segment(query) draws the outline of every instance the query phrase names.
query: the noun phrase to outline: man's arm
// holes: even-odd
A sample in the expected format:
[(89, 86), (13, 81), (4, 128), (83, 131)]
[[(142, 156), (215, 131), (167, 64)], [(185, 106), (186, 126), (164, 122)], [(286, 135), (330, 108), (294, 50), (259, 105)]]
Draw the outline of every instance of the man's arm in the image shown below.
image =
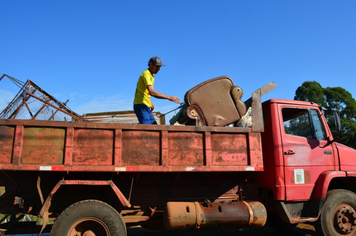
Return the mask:
[(167, 99), (176, 103), (180, 103), (180, 99), (177, 97), (173, 96), (165, 95), (157, 91), (155, 91), (153, 86), (152, 85), (148, 85), (150, 86), (147, 86), (148, 92), (149, 90), (150, 95), (156, 98), (163, 99)]

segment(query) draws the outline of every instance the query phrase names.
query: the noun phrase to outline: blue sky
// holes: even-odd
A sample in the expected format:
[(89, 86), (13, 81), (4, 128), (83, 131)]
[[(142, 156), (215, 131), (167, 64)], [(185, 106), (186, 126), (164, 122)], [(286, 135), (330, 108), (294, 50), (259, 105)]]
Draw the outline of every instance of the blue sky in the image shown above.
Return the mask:
[[(264, 96), (263, 100), (274, 98), (293, 99), (297, 88), (305, 81), (317, 81), (324, 87), (343, 87), (356, 98), (356, 0), (337, 1), (325, 0), (321, 1), (291, 0), (236, 0), (232, 1), (192, 0), (173, 1), (169, 0), (139, 0), (135, 1), (103, 0), (60, 0), (0, 0), (1, 21), (0, 56), (0, 74), (7, 74), (22, 81), (31, 80), (62, 102), (69, 100), (68, 106), (79, 114), (95, 112), (127, 110), (132, 110), (133, 98), (138, 77), (147, 67), (148, 59), (153, 56), (160, 56), (166, 66), (156, 75), (155, 89), (164, 94), (178, 96), (182, 101), (186, 91), (205, 80), (224, 75), (230, 76), (244, 91), (243, 101), (248, 99), (253, 91), (272, 81), (277, 84), (277, 89)], [(19, 90), (16, 86), (3, 79), (0, 83), (0, 109), (1, 111)], [(173, 102), (152, 98), (156, 110), (165, 113), (177, 107)]]

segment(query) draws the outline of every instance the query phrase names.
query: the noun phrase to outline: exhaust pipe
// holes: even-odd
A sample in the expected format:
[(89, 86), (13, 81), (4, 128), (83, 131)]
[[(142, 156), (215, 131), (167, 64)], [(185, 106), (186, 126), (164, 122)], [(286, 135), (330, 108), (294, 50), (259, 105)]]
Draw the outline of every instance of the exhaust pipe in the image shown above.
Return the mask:
[(170, 230), (174, 229), (187, 228), (214, 227), (222, 226), (237, 227), (247, 227), (245, 226), (261, 227), (265, 225), (267, 218), (267, 213), (266, 209), (262, 203), (255, 201), (245, 202), (247, 201), (240, 201), (236, 202), (210, 203), (190, 202), (167, 202), (164, 213), (164, 222), (165, 228)]

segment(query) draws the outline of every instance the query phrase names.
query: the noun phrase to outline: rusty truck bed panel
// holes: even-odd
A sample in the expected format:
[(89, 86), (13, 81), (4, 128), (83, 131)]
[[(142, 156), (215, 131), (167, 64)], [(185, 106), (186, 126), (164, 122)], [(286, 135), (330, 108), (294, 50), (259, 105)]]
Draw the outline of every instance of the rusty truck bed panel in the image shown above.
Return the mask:
[(132, 171), (157, 172), (177, 171), (263, 171), (261, 136), (259, 132), (253, 132), (250, 128), (227, 127), (201, 127), (125, 124), (83, 123), (58, 122), (54, 121), (10, 120), (1, 119), (0, 124), (0, 169), (6, 170), (81, 171), (107, 171), (111, 172)]

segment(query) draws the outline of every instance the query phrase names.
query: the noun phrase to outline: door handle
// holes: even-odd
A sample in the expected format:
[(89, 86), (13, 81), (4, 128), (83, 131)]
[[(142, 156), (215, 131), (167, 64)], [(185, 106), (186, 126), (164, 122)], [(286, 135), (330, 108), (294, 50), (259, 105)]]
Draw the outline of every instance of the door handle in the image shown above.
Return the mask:
[(283, 153), (286, 155), (293, 155), (296, 153), (294, 151), (290, 150)]

